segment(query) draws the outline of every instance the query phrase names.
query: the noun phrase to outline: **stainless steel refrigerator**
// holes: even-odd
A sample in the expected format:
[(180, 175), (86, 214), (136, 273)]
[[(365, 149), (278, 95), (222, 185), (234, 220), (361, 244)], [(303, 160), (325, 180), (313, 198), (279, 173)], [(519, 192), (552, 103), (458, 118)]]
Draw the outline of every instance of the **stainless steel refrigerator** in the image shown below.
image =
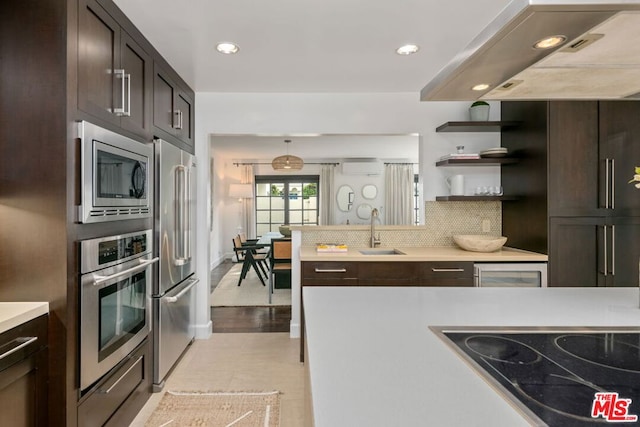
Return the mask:
[(195, 265), (193, 256), (195, 248), (195, 184), (196, 174), (194, 156), (163, 140), (155, 140), (156, 177), (155, 218), (155, 248), (160, 259), (153, 291), (154, 371), (154, 391), (161, 391), (167, 375), (186, 348), (194, 339), (195, 286), (199, 280), (194, 277)]

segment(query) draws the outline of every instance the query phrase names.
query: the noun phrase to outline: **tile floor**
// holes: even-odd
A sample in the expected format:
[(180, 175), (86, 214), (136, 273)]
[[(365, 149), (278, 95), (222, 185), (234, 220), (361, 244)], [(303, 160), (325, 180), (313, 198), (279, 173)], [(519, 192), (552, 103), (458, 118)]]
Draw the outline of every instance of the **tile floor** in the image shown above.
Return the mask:
[(163, 392), (153, 394), (130, 426), (135, 427), (142, 427), (160, 400), (165, 390), (224, 391), (258, 391), (277, 390), (281, 391), (281, 427), (298, 427), (304, 424), (304, 365), (299, 362), (299, 339), (290, 339), (288, 333), (215, 333), (207, 340), (196, 340), (181, 359), (165, 385)]

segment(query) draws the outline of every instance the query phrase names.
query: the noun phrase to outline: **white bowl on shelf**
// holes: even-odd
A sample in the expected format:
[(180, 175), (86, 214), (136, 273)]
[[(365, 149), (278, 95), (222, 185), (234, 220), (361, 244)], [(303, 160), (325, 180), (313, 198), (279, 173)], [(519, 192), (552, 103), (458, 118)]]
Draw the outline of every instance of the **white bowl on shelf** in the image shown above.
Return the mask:
[(477, 235), (454, 235), (453, 239), (456, 244), (464, 250), (476, 252), (493, 252), (501, 249), (507, 241), (507, 238), (503, 236)]

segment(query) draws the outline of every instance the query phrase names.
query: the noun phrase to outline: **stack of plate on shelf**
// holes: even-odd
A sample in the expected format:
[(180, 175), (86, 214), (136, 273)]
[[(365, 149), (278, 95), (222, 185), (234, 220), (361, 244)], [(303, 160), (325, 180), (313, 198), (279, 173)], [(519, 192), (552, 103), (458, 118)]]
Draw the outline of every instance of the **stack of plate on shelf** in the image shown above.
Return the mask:
[(482, 151), (479, 153), (481, 158), (495, 158), (506, 157), (508, 154), (508, 149), (503, 147), (495, 147), (497, 148), (492, 148)]

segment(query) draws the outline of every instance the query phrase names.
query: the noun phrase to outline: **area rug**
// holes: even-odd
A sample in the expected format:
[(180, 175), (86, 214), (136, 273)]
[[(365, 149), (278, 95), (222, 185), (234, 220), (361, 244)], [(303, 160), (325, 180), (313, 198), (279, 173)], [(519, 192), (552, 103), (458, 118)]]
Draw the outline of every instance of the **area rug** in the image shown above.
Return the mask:
[(214, 307), (247, 306), (291, 306), (291, 289), (274, 289), (271, 305), (268, 302), (268, 283), (265, 279), (267, 286), (263, 286), (258, 277), (253, 269), (249, 270), (245, 279), (243, 279), (241, 285), (237, 286), (242, 267), (242, 264), (235, 264), (220, 281), (210, 296), (210, 305)]
[(145, 425), (147, 427), (201, 426), (214, 427), (278, 427), (280, 423), (280, 395), (279, 391), (261, 392), (191, 392), (167, 391)]

